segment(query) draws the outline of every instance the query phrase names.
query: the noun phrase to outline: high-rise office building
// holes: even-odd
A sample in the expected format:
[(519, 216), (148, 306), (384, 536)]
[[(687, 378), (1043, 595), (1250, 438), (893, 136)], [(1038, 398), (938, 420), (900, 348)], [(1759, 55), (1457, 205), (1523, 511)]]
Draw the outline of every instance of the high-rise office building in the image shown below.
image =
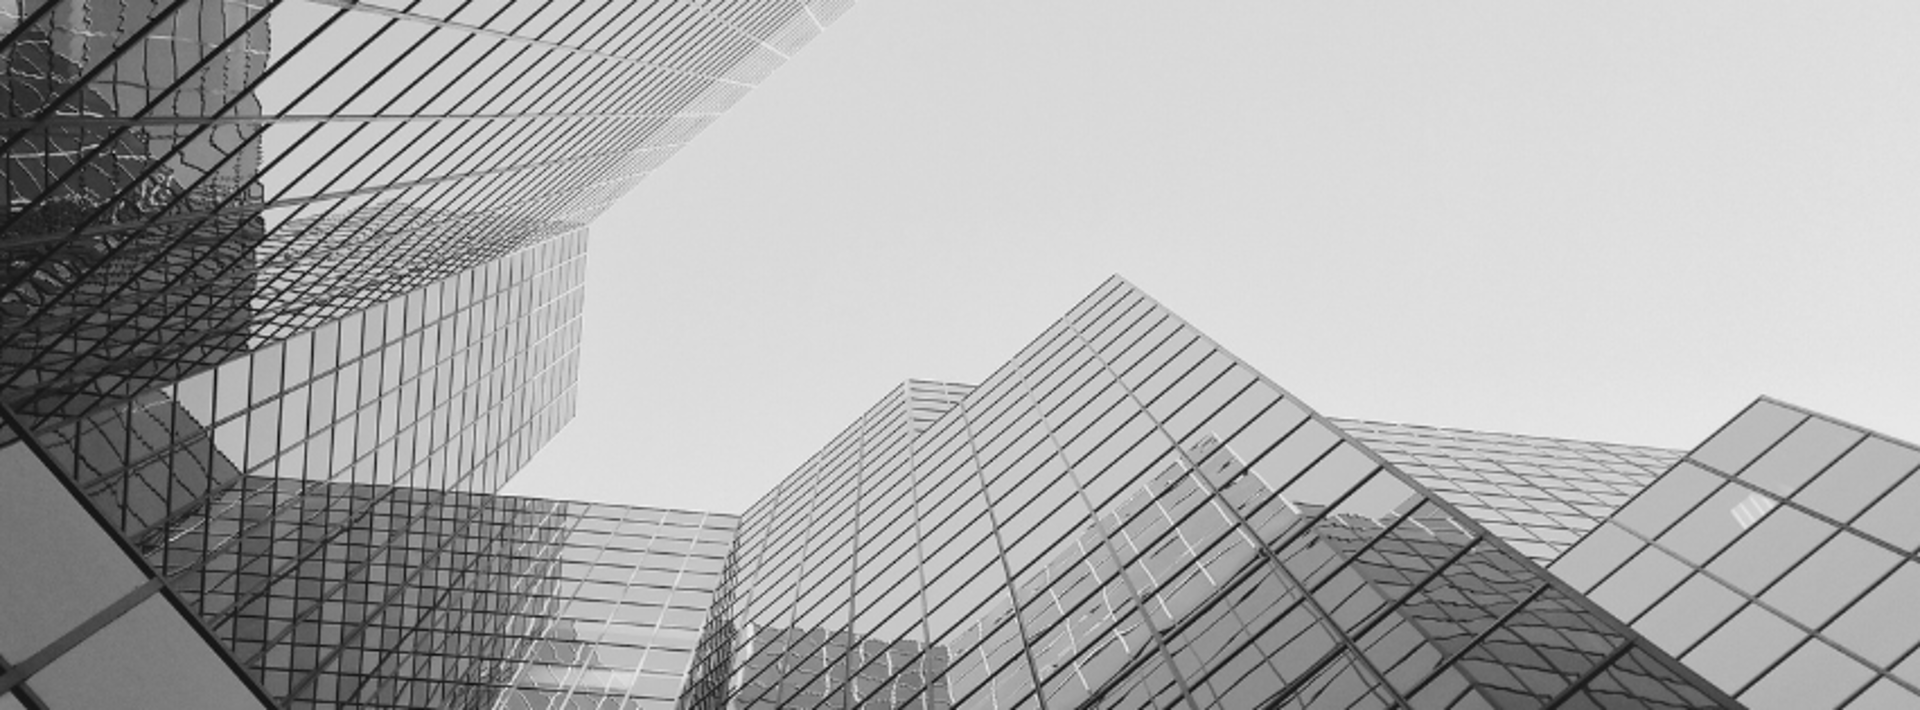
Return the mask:
[[(1413, 475), (1311, 409), (1123, 281), (1115, 278), (975, 388), (904, 389), (885, 400), (745, 514), (685, 696), (688, 708), (1017, 707), (1299, 707), (1303, 708), (1736, 707), (1735, 702), (1592, 602), (1570, 591), (1524, 552), (1424, 483), (1443, 474)], [(1549, 468), (1579, 472), (1571, 480), (1613, 483), (1603, 504), (1617, 506), (1660, 460), (1660, 451), (1516, 437), (1482, 437), (1470, 447), (1511, 463), (1543, 459), (1535, 475), (1556, 480)], [(1510, 517), (1507, 533), (1590, 527), (1599, 505), (1557, 523)], [(1492, 510), (1493, 492), (1457, 487)], [(1425, 458), (1431, 467), (1478, 458)]]
[[(527, 708), (600, 697), (622, 707), (656, 707), (678, 692), (675, 654), (690, 655), (692, 630), (674, 627), (685, 647), (667, 654), (586, 634), (610, 622), (580, 617), (568, 646), (522, 628), (547, 611), (495, 609), (537, 565), (544, 506), (490, 495), (572, 414), (587, 223), (847, 9), (849, 2), (342, 2), (318, 0), (0, 0), (0, 84), (7, 212), (0, 220), (0, 443), (6, 465), (0, 520), (10, 538), (42, 542), (0, 560), (0, 707), (490, 707), (511, 697)], [(550, 670), (567, 653), (582, 675)], [(672, 606), (674, 624), (702, 614)], [(93, 565), (52, 570), (68, 558)]]
[(588, 221), (842, 12), (848, 3), (787, 0), (546, 3), (294, 0), (0, 0), (7, 214), (0, 223), (0, 696), (0, 710), (162, 708), (1066, 708), (1907, 708), (1920, 706), (1915, 507), (1920, 501), (1920, 448), (1779, 402), (1762, 399), (1693, 452), (1323, 417), (1123, 281), (1110, 281), (979, 386), (912, 380), (891, 393), (742, 516), (500, 496), (494, 491), (572, 415)]

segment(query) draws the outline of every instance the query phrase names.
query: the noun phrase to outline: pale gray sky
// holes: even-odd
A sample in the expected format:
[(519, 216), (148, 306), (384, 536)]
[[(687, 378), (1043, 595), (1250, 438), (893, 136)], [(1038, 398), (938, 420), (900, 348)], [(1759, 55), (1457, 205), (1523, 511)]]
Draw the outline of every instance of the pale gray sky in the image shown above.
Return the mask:
[(1121, 273), (1320, 411), (1345, 416), (1688, 448), (1763, 392), (1912, 441), (1920, 434), (1920, 7), (1912, 3), (1267, 3), (1011, 2), (863, 2), (593, 226), (579, 414), (508, 488), (515, 493), (740, 512), (904, 377), (973, 381), (986, 376), (1111, 273)]

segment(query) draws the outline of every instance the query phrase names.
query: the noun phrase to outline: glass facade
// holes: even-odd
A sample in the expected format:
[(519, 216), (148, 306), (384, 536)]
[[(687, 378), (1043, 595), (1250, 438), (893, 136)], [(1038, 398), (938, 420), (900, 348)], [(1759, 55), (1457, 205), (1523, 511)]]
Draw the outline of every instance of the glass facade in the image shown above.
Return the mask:
[(497, 490), (574, 414), (588, 223), (851, 6), (843, 0), (512, 2), (508, 0), (0, 0), (0, 146), (7, 210), (0, 222), (0, 710), (163, 708), (491, 708), (499, 710), (644, 710), (650, 708), (1906, 708), (1920, 706), (1919, 448), (1770, 399), (1758, 401), (1693, 452), (1323, 417), (1124, 281), (1110, 280), (979, 385), (913, 380), (891, 392), (741, 516), (496, 495)]
[[(8, 181), (0, 237), (0, 443), (8, 458), (0, 521), (87, 530), (125, 563), (76, 566), (102, 581), (70, 596), (46, 567), (65, 556), (103, 557), (80, 537), (0, 559), (1, 616), (74, 600), (0, 635), (0, 708), (252, 707), (580, 707), (656, 707), (676, 696), (730, 525), (722, 515), (576, 514), (577, 505), (491, 496), (573, 414), (588, 222), (850, 7), (848, 1), (594, 2), (247, 0), (0, 0), (0, 146)], [(572, 527), (610, 525), (603, 559), (584, 561)], [(134, 650), (179, 643), (185, 633), (206, 655), (131, 659)], [(22, 510), (51, 495), (81, 512), (60, 524)], [(140, 689), (173, 661), (180, 702)], [(630, 574), (631, 597), (594, 597), (619, 574)], [(123, 683), (98, 683), (103, 667), (131, 673)]]
[(1540, 566), (1129, 285), (1112, 279), (976, 388), (895, 392), (745, 514), (683, 701), (688, 708), (1403, 707), (1737, 707), (1584, 598), (1561, 588)]
[(1920, 707), (1920, 658), (1911, 655), (1920, 638), (1920, 565), (1914, 558), (1920, 543), (1920, 447), (1764, 397), (1747, 408), (1554, 564), (1551, 570), (1753, 709)]
[(1672, 466), (1685, 452), (1636, 446), (1335, 418), (1338, 426), (1490, 532), (1536, 561), (1548, 564)]

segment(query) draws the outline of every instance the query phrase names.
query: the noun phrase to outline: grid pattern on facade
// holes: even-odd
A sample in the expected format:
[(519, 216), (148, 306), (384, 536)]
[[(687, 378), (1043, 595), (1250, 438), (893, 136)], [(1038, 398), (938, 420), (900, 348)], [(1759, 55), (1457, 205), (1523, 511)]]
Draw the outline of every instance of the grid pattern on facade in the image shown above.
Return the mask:
[[(945, 670), (939, 652), (923, 656), (924, 638), (897, 633), (887, 640), (855, 639), (845, 628), (860, 618), (850, 606), (856, 587), (869, 588), (871, 583), (857, 578), (859, 559), (885, 559), (902, 553), (899, 543), (913, 544), (897, 527), (899, 498), (874, 497), (874, 492), (898, 487), (916, 454), (911, 443), (972, 388), (965, 384), (912, 380), (895, 389), (747, 511), (689, 681), (689, 696), (705, 698), (726, 690), (736, 674), (735, 663), (745, 670), (756, 703), (770, 704), (821, 692), (809, 685), (815, 675), (824, 675), (843, 688), (856, 670), (865, 670), (859, 683), (870, 692), (905, 703)], [(897, 523), (887, 534), (896, 538), (892, 546), (855, 548), (856, 527), (886, 521)], [(755, 613), (742, 614), (741, 600), (755, 600), (764, 595), (780, 595), (788, 603), (758, 606)], [(815, 670), (809, 676), (789, 678), (783, 670), (796, 666)], [(868, 669), (866, 662), (894, 671), (884, 675)], [(749, 520), (767, 521), (750, 527)]]
[(561, 710), (592, 707), (604, 710), (665, 710), (675, 705), (731, 544), (737, 520), (734, 516), (625, 506), (552, 503), (554, 514), (542, 520), (543, 538), (558, 549), (529, 546), (521, 561), (534, 567), (535, 595), (521, 590), (521, 602), (536, 620), (530, 643), (512, 660), (514, 671), (493, 707), (502, 710)]
[(31, 0), (0, 4), (0, 47), (9, 117), (0, 123), (8, 186), (0, 234), (0, 387), (6, 404), (28, 417), (71, 417), (222, 362), (255, 344), (286, 338), (581, 226), (682, 146), (851, 4), (784, 0), (530, 3), (496, 0), (369, 2), (322, 0)]
[[(37, 439), (111, 523), (165, 578), (173, 591), (275, 697), (353, 697), (337, 684), (314, 684), (314, 629), (326, 629), (325, 642), (345, 649), (360, 642), (336, 617), (342, 604), (364, 611), (368, 586), (425, 583), (431, 574), (390, 572), (421, 552), (402, 543), (411, 537), (487, 525), (502, 513), (483, 507), (445, 505), (444, 491), (491, 491), (502, 483), (572, 415), (584, 271), (585, 230), (576, 230), (392, 301), (236, 358), (216, 368), (41, 434)], [(477, 537), (456, 537), (474, 549), (444, 558), (434, 575), (464, 576), (481, 591), (503, 572), (488, 568)], [(484, 517), (467, 522), (445, 518), (463, 511)]]
[(1551, 570), (1755, 710), (1830, 708), (1878, 709), (1920, 707), (1920, 614), (1912, 604), (1920, 595), (1920, 516), (1920, 448), (1765, 397), (1751, 405), (1553, 565)]
[[(848, 8), (851, 2), (782, 0), (536, 3), (495, 0), (341, 2), (334, 0), (23, 0), (0, 3), (0, 162), (7, 175), (5, 216), (0, 218), (0, 412), (25, 433), (38, 461), (79, 490), (117, 540), (162, 580), (139, 588), (191, 613), (193, 632), (218, 634), (228, 647), (219, 656), (303, 705), (433, 698), (461, 705), (488, 662), (452, 662), (450, 654), (511, 652), (458, 629), (408, 636), (414, 655), (367, 654), (399, 628), (372, 614), (420, 612), (423, 595), (453, 600), (436, 623), (457, 623), (501, 599), (494, 584), (516, 577), (472, 531), (520, 531), (522, 515), (469, 502), (495, 489), (572, 414), (586, 223)], [(53, 665), (4, 658), (8, 691)], [(415, 545), (421, 535), (461, 541), (445, 551)], [(6, 588), (33, 591), (27, 576), (0, 572)], [(371, 688), (384, 677), (422, 679), (408, 688)], [(374, 604), (375, 587), (402, 595)], [(70, 634), (104, 633), (90, 621)]]
[(196, 622), (182, 600), (156, 578), (157, 574), (90, 504), (69, 478), (56, 473), (14, 416), (0, 412), (0, 528), (0, 610), (0, 706), (12, 710), (95, 708), (181, 707), (258, 710), (272, 707), (268, 697)]
[(1337, 418), (1331, 421), (1428, 489), (1532, 559), (1546, 564), (1553, 560), (1679, 460), (1684, 452), (1636, 446)]
[[(685, 703), (690, 707), (1117, 707), (1486, 707), (1496, 689), (1543, 707), (1590, 707), (1599, 697), (1638, 707), (1716, 707), (1725, 701), (1584, 601), (1559, 591), (1540, 568), (1421, 490), (1407, 477), (1123, 281), (1114, 278), (963, 399), (874, 475), (846, 476), (831, 485), (789, 483), (742, 518), (740, 558), (730, 566), (709, 628), (730, 642), (703, 643)], [(1408, 647), (1436, 649), (1435, 641), (1385, 643), (1384, 634), (1410, 640), (1422, 593), (1477, 609), (1472, 634), (1449, 653), (1409, 654)], [(1386, 532), (1443, 519), (1464, 551), (1438, 560), (1391, 554)], [(1445, 585), (1485, 573), (1525, 593), (1519, 596), (1446, 595)], [(1356, 570), (1370, 554), (1380, 570), (1415, 564), (1421, 572), (1390, 594)], [(1520, 679), (1476, 678), (1475, 658), (1487, 669), (1528, 649), (1538, 658)], [(1326, 541), (1329, 528), (1367, 534), (1345, 551)], [(783, 540), (755, 551), (747, 540)]]

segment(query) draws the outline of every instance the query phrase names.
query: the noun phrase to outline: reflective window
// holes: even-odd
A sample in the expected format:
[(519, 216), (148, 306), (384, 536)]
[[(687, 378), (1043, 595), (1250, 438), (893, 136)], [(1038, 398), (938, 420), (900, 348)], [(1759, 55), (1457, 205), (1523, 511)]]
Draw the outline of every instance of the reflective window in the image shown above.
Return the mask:
[(1840, 616), (1823, 632), (1842, 646), (1883, 666), (1890, 665), (1920, 641), (1913, 630), (1920, 629), (1920, 564), (1906, 562), (1894, 573)]
[(1659, 549), (1648, 547), (1592, 592), (1593, 599), (1622, 619), (1633, 619), (1655, 601), (1672, 590), (1692, 569)]
[(85, 708), (89, 710), (143, 710), (149, 708), (205, 708), (209, 710), (262, 710), (267, 707), (248, 691), (245, 685), (162, 596), (154, 596), (136, 606), (32, 677), (31, 686), (54, 710)]
[(1798, 710), (1836, 707), (1874, 677), (1873, 672), (1817, 639), (1811, 639), (1739, 696), (1739, 700), (1754, 710)]
[(1554, 562), (1550, 570), (1577, 590), (1586, 592), (1646, 545), (1643, 541), (1613, 524), (1603, 524)]
[(1671, 548), (1681, 557), (1697, 564), (1705, 563), (1775, 507), (1775, 501), (1766, 495), (1740, 485), (1728, 483), (1660, 537), (1659, 541)]
[(1749, 605), (1679, 660), (1722, 689), (1737, 689), (1743, 687), (1806, 636), (1766, 609)]
[(1740, 479), (1782, 497), (1788, 496), (1831, 464), (1864, 436), (1860, 432), (1818, 417), (1807, 420), (1740, 474)]
[(1802, 414), (1765, 400), (1757, 402), (1694, 451), (1690, 457), (1729, 475), (1736, 475), (1806, 417)]
[(1614, 519), (1643, 536), (1652, 537), (1658, 535), (1723, 484), (1723, 479), (1684, 461), (1632, 500)]
[(0, 449), (0, 581), (0, 652), (0, 656), (15, 660), (24, 659), (133, 590), (146, 579), (109, 536), (26, 447), (18, 443)]
[(1887, 494), (1856, 521), (1855, 526), (1862, 531), (1910, 552), (1920, 548), (1920, 514), (1915, 513), (1920, 510), (1920, 475), (1910, 474), (1904, 483)]
[(1846, 710), (1909, 710), (1915, 707), (1920, 707), (1920, 696), (1901, 687), (1891, 679), (1882, 678), (1845, 706)]
[(1909, 472), (1920, 466), (1920, 452), (1879, 437), (1868, 437), (1795, 496), (1795, 501), (1823, 514), (1844, 522), (1849, 521)]
[(1898, 560), (1892, 553), (1851, 533), (1842, 532), (1768, 590), (1760, 599), (1775, 605), (1792, 618), (1811, 627), (1820, 627), (1837, 611), (1862, 593), (1892, 567)]
[(1725, 620), (1745, 603), (1745, 599), (1723, 585), (1703, 575), (1696, 574), (1678, 587), (1673, 593), (1635, 621), (1634, 626), (1662, 649), (1676, 656), (1685, 652), (1709, 631)]
[(1708, 569), (1731, 582), (1738, 588), (1750, 594), (1756, 594), (1763, 590), (1790, 567), (1824, 542), (1835, 532), (1835, 528), (1790, 507), (1775, 507), (1763, 519), (1709, 565)]

